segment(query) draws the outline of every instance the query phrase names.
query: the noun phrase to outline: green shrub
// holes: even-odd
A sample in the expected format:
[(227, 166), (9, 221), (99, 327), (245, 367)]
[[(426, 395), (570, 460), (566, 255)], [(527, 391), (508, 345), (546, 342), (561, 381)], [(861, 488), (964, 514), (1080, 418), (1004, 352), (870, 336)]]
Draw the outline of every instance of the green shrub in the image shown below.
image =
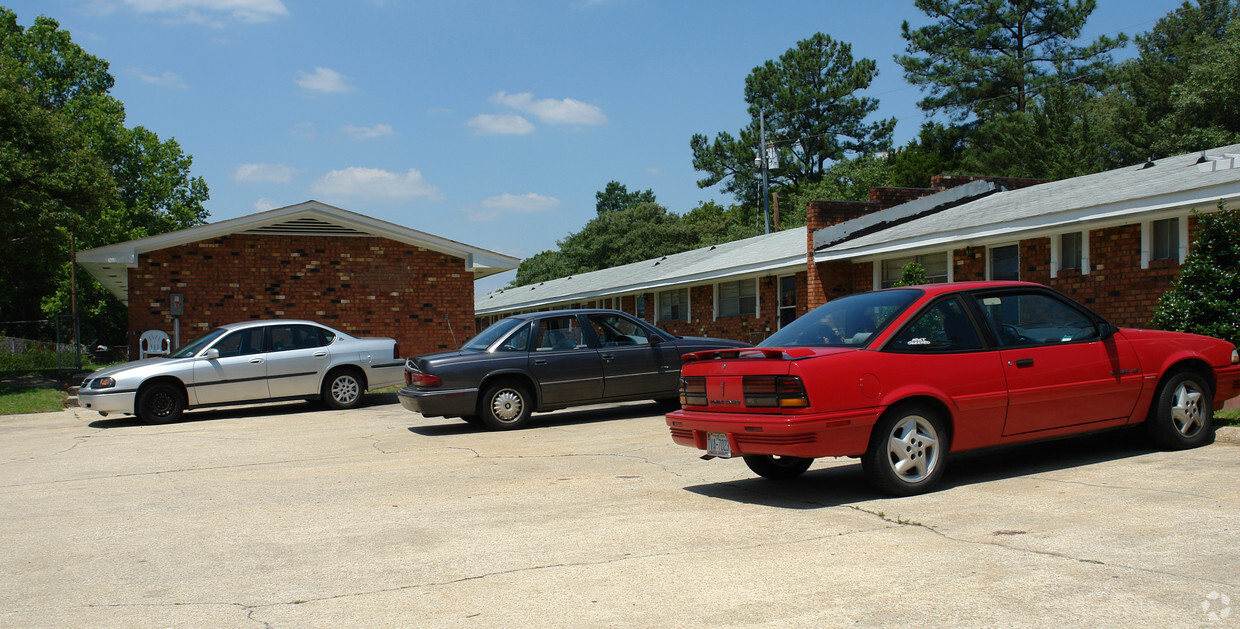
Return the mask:
[(1192, 248), (1171, 287), (1160, 299), (1150, 322), (1150, 327), (1215, 336), (1240, 346), (1240, 210), (1224, 210), (1220, 201), (1218, 212), (1198, 215)]

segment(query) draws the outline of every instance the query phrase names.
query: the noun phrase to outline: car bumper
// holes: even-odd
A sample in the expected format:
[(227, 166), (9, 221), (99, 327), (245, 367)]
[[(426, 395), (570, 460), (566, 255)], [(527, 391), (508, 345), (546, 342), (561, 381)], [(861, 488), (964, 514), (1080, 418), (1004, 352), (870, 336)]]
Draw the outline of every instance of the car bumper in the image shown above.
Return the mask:
[(79, 391), (78, 400), (81, 408), (102, 413), (124, 413), (133, 414), (135, 407), (136, 391), (96, 392), (87, 392)]
[(1240, 366), (1230, 366), (1216, 369), (1216, 389), (1214, 397), (1215, 406), (1216, 410), (1222, 408), (1223, 403), (1240, 395)]
[(811, 458), (863, 455), (867, 448), (872, 428), (882, 412), (881, 407), (829, 413), (797, 415), (728, 414), (679, 410), (668, 413), (666, 419), (673, 441), (680, 445), (706, 450), (709, 433), (722, 433), (727, 435), (732, 456), (755, 455), (772, 455)]
[(478, 389), (460, 389), (428, 391), (406, 386), (398, 391), (398, 398), (402, 406), (411, 411), (419, 413), (427, 417), (461, 417), (476, 414), (476, 405), (478, 394)]

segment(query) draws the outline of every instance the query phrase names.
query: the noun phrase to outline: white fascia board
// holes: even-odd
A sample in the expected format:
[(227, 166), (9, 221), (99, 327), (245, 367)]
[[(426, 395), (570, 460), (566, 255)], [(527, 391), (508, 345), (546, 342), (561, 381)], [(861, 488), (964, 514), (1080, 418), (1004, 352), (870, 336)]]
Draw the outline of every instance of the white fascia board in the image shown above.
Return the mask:
[(1128, 203), (1086, 208), (1050, 215), (1041, 215), (1011, 222), (942, 232), (930, 238), (907, 239), (852, 249), (846, 248), (847, 243), (815, 253), (815, 263), (837, 260), (870, 258), (896, 252), (939, 251), (945, 248), (958, 248), (971, 245), (983, 245), (988, 241), (1017, 239), (1040, 235), (1039, 232), (1060, 233), (1067, 227), (1083, 230), (1101, 229), (1174, 216), (1191, 209), (1212, 213), (1218, 201), (1223, 200), (1225, 209), (1240, 208), (1240, 182), (1206, 189), (1198, 189), (1151, 198), (1152, 203), (1134, 207)]

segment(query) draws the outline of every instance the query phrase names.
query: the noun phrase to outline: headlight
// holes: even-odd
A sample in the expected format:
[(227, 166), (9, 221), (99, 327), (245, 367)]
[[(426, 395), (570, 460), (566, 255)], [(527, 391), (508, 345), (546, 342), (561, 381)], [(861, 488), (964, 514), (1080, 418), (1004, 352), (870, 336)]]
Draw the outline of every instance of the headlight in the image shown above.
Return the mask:
[(91, 387), (91, 388), (96, 389), (111, 388), (116, 386), (116, 382), (114, 378), (110, 377), (102, 377), (95, 380)]
[(1234, 348), (1231, 354), (1231, 364), (1236, 365), (1240, 364), (1240, 349)]

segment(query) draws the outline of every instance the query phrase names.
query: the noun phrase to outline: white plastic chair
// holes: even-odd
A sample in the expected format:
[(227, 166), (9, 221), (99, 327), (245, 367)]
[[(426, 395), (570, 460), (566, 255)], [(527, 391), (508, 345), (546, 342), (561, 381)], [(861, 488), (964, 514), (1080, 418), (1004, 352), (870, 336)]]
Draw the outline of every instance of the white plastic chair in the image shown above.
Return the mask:
[(165, 356), (170, 354), (170, 338), (166, 333), (160, 330), (148, 330), (140, 335), (140, 359), (144, 359), (151, 356)]

